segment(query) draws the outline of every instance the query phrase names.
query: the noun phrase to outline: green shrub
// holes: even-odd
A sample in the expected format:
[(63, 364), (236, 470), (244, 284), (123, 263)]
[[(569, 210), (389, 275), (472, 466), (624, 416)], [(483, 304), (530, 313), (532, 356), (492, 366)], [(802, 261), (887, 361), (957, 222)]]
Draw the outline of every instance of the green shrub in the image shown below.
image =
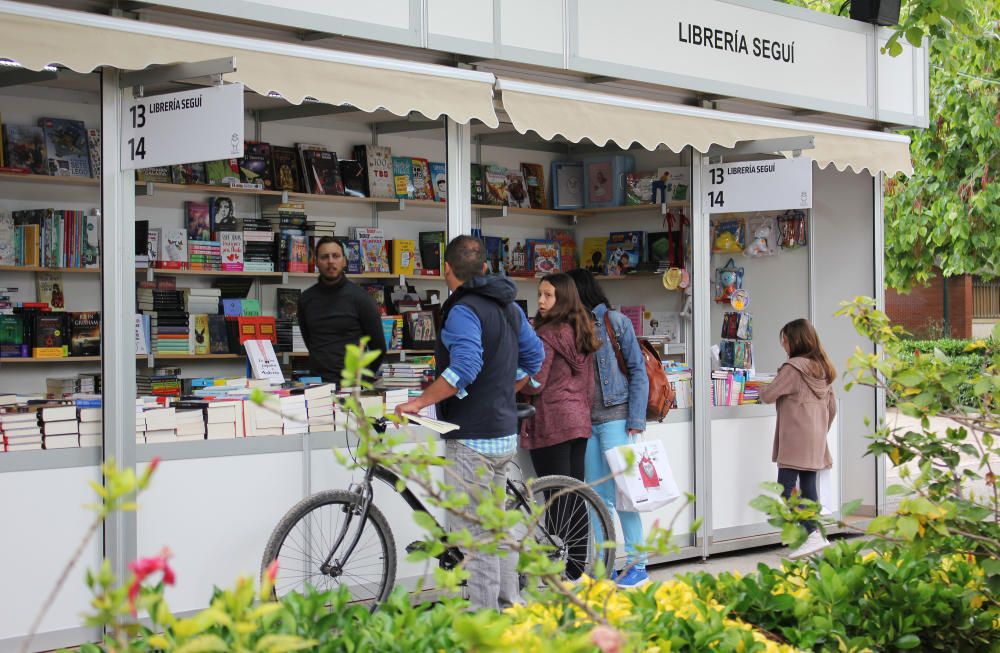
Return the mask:
[[(908, 340), (902, 339), (893, 343), (895, 354), (902, 363), (913, 364), (917, 355), (934, 355), (935, 351), (939, 351), (950, 359), (956, 369), (970, 379), (982, 371), (989, 362), (980, 351), (967, 351), (973, 341), (969, 340), (944, 338), (936, 340)], [(959, 405), (972, 407), (977, 405), (971, 382), (959, 384), (956, 396), (956, 401)], [(895, 397), (887, 397), (887, 405), (895, 407)]]

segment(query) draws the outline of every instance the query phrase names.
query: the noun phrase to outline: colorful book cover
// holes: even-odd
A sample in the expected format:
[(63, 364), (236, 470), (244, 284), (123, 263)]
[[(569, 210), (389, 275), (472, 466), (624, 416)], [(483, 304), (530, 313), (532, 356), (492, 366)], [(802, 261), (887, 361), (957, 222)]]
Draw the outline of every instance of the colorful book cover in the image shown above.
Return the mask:
[(543, 276), (560, 270), (560, 244), (554, 241), (535, 240), (529, 243), (529, 257), (531, 266), (536, 276)]
[(271, 147), (272, 155), (273, 189), (299, 193), (303, 189), (299, 164), (298, 155), (295, 149), (290, 147), (275, 146)]
[(564, 210), (582, 208), (584, 204), (584, 195), (583, 164), (579, 162), (552, 162), (553, 193), (553, 209)]
[(672, 262), (671, 255), (674, 239), (672, 234), (678, 234), (678, 232), (665, 232), (650, 232), (647, 236), (647, 261), (664, 266), (669, 266)]
[(503, 205), (507, 204), (507, 189), (508, 181), (506, 168), (502, 166), (489, 165), (484, 167), (484, 184), (486, 200), (485, 203), (492, 205)]
[(635, 273), (642, 257), (641, 241), (637, 242), (626, 240), (607, 240), (607, 276), (621, 276)]
[(221, 268), (224, 271), (243, 271), (244, 267), (244, 246), (243, 233), (239, 231), (223, 231), (218, 233), (220, 246)]
[(636, 264), (645, 261), (645, 250), (646, 232), (642, 231), (623, 231), (621, 232), (610, 232), (608, 240), (615, 242), (625, 242), (631, 244), (629, 251), (638, 251), (638, 258), (631, 261)]
[(29, 347), (24, 338), (24, 317), (20, 315), (8, 315), (0, 314), (0, 358), (20, 358), (29, 357)]
[(377, 238), (364, 238), (360, 240), (361, 256), (361, 268), (364, 273), (390, 273), (390, 267), (388, 249), (385, 239)]
[(17, 239), (17, 230), (12, 216), (8, 212), (0, 211), (0, 266), (13, 266), (19, 264), (19, 248), (16, 243)]
[(690, 176), (689, 168), (684, 166), (657, 168), (657, 179), (653, 186), (653, 203), (673, 201), (683, 201), (687, 199)]
[(392, 156), (392, 164), (393, 180), (395, 193), (395, 197), (399, 199), (414, 199), (413, 163), (409, 157), (402, 157)]
[(308, 272), (309, 262), (309, 256), (308, 237), (304, 235), (288, 235), (288, 272)]
[(624, 174), (624, 203), (627, 205), (635, 205), (648, 204), (652, 203), (653, 187), (657, 181), (658, 177), (655, 172), (632, 172)]
[(632, 172), (634, 165), (634, 160), (631, 155), (604, 155), (589, 157), (584, 161), (584, 207), (589, 208), (595, 208), (615, 206), (623, 204), (624, 198), (624, 189), (621, 181), (625, 173)]
[(61, 311), (65, 310), (65, 298), (62, 274), (57, 272), (36, 272), (37, 302), (43, 302), (49, 305), (53, 311)]
[(375, 198), (384, 198), (391, 199), (396, 197), (391, 149), (387, 146), (369, 145), (359, 145), (356, 149), (356, 157), (358, 161), (364, 164), (368, 196)]
[(169, 183), (173, 183), (172, 170), (170, 166), (159, 166), (148, 168), (138, 169), (136, 172), (136, 180), (142, 182)]
[(490, 236), (483, 237), (486, 251), (487, 274), (507, 275), (507, 263), (504, 250), (504, 239), (500, 237)]
[(471, 200), (473, 204), (484, 204), (486, 201), (484, 180), (483, 177), (483, 166), (479, 164), (471, 164), (470, 169), (471, 193)]
[(302, 179), (302, 190), (307, 193), (316, 193), (313, 184), (311, 165), (307, 152), (323, 152), (327, 151), (326, 147), (320, 144), (296, 143), (296, 148)]
[(349, 240), (345, 242), (345, 254), (347, 261), (346, 273), (350, 274), (358, 274), (362, 272), (362, 263), (361, 244), (359, 240)]
[(433, 190), (429, 163), (427, 159), (415, 157), (411, 158), (413, 189), (413, 199), (424, 200), (434, 200), (434, 188)]
[(644, 306), (640, 305), (624, 305), (619, 307), (619, 311), (632, 322), (633, 329), (636, 335), (643, 335), (642, 327), (643, 321)]
[(188, 240), (207, 241), (211, 240), (212, 230), (211, 226), (209, 205), (203, 202), (185, 201), (185, 209)]
[(261, 306), (259, 300), (252, 298), (245, 298), (240, 300), (241, 310), (241, 316), (246, 317), (257, 317), (261, 316)]
[(521, 170), (528, 192), (530, 207), (536, 209), (544, 209), (548, 208), (545, 183), (544, 170), (543, 166), (539, 164), (529, 163), (521, 163)]
[(5, 162), (8, 167), (24, 169), (34, 174), (48, 174), (44, 132), (39, 126), (5, 124), (3, 127), (5, 155)]
[(65, 322), (63, 314), (39, 313), (34, 316), (34, 327), (32, 349), (33, 357), (65, 357), (68, 352), (68, 344), (65, 329)]
[(598, 275), (603, 275), (607, 273), (606, 258), (606, 249), (607, 237), (596, 236), (583, 238), (583, 247), (581, 259), (581, 266), (592, 273)]
[(205, 168), (205, 164), (202, 162), (180, 164), (171, 166), (171, 172), (173, 183), (185, 185), (192, 184), (207, 184), (207, 178)]
[(82, 245), (80, 261), (83, 268), (95, 268), (100, 267), (100, 263), (101, 219), (101, 215), (94, 210), (89, 214), (81, 217), (83, 224)]
[(426, 275), (441, 275), (443, 267), (442, 260), (443, 256), (445, 235), (445, 231), (431, 231), (429, 232), (419, 232), (418, 236), (420, 256), (421, 260), (423, 273)]
[(517, 171), (507, 171), (507, 202), (508, 206), (516, 208), (531, 208), (528, 188), (522, 173)]
[(320, 195), (344, 195), (344, 190), (338, 167), (336, 153), (327, 151), (305, 150), (302, 154), (306, 163), (306, 169), (309, 179), (310, 193)]
[(253, 141), (244, 141), (244, 157), (238, 160), (241, 181), (244, 183), (259, 184), (263, 189), (270, 190), (273, 186), (272, 163), (271, 147), (269, 143)]
[(228, 332), (225, 315), (207, 315), (208, 325), (209, 352), (213, 354), (224, 353), (229, 353)]
[(162, 228), (149, 228), (147, 234), (147, 255), (149, 263), (149, 267), (156, 267), (155, 264), (159, 258), (161, 251), (160, 243), (162, 239)]
[(92, 177), (99, 178), (102, 176), (102, 146), (101, 133), (100, 129), (94, 128), (87, 128), (88, 146), (90, 156)]
[(194, 349), (193, 353), (197, 355), (205, 355), (211, 353), (209, 327), (207, 314), (195, 314), (193, 317), (194, 321), (193, 338)]
[(158, 268), (175, 269), (184, 269), (187, 265), (187, 229), (164, 229), (161, 238), (159, 255), (156, 262)]
[(447, 164), (442, 162), (429, 162), (431, 182), (434, 194), (433, 199), (439, 202), (446, 202), (447, 198)]
[(237, 317), (242, 315), (242, 300), (235, 298), (227, 298), (222, 300), (223, 315), (226, 317)]
[(44, 133), (48, 173), (53, 176), (91, 177), (89, 145), (85, 126), (83, 121), (52, 118), (40, 118), (38, 122)]
[(229, 186), (232, 183), (240, 183), (240, 177), (237, 159), (225, 159), (205, 162), (205, 172), (208, 184)]
[(574, 232), (570, 229), (550, 228), (546, 228), (546, 239), (558, 242), (560, 246), (560, 250), (561, 271), (565, 272), (577, 267), (576, 260), (576, 242)]
[(415, 253), (417, 248), (415, 240), (397, 239), (391, 240), (392, 256), (392, 260), (391, 273), (397, 275), (412, 275), (414, 271)]

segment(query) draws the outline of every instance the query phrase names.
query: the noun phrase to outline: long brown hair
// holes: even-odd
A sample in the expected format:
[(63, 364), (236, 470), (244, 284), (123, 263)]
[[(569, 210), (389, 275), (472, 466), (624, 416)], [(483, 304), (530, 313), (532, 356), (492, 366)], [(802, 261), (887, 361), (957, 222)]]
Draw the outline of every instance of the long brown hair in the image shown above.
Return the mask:
[(786, 339), (789, 349), (789, 357), (803, 357), (811, 360), (819, 365), (828, 384), (832, 384), (836, 378), (836, 370), (821, 344), (817, 333), (810, 321), (804, 318), (800, 318), (789, 322), (782, 327), (780, 334)]
[(536, 330), (547, 324), (569, 323), (573, 330), (577, 350), (584, 354), (590, 354), (596, 352), (600, 347), (600, 342), (596, 335), (592, 318), (581, 302), (574, 280), (568, 275), (564, 273), (555, 273), (545, 276), (540, 282), (550, 283), (555, 289), (556, 301), (546, 316), (542, 316), (540, 312), (536, 314), (535, 321)]

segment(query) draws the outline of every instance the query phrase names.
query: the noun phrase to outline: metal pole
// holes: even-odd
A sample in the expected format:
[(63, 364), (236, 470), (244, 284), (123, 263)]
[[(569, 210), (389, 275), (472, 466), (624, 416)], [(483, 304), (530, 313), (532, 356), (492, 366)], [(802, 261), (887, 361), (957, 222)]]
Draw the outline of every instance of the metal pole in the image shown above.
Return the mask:
[(471, 234), (472, 224), (470, 167), (471, 163), (471, 126), (458, 123), (446, 117), (445, 122), (447, 169), (447, 217), (448, 241), (461, 234)]
[[(884, 173), (880, 173), (874, 176), (873, 185), (874, 273), (874, 289), (877, 308), (881, 311), (885, 311), (884, 208)], [(886, 514), (886, 457), (882, 455), (876, 458), (876, 514)], [(876, 388), (875, 393), (875, 428), (885, 420), (885, 397), (884, 390)], [(876, 345), (874, 353), (881, 354), (880, 350)]]
[(700, 543), (703, 558), (708, 558), (712, 529), (712, 500), (711, 403), (710, 392), (711, 360), (710, 356), (711, 340), (711, 281), (710, 226), (708, 214), (702, 211), (702, 175), (706, 157), (697, 151), (692, 151), (691, 186), (691, 222), (693, 267), (691, 280), (693, 303), (692, 326), (693, 339), (692, 358), (693, 393), (694, 397), (692, 414), (695, 461), (695, 517), (703, 519), (697, 534), (696, 546)]

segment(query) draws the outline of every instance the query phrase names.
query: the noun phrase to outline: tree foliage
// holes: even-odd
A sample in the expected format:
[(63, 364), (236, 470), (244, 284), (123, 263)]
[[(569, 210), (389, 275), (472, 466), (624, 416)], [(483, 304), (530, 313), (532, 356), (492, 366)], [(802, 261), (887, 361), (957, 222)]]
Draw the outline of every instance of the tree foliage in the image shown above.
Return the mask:
[[(924, 37), (929, 37), (930, 79), (930, 128), (909, 131), (915, 173), (909, 178), (899, 175), (886, 181), (885, 205), (886, 233), (886, 284), (905, 291), (917, 283), (925, 283), (940, 269), (946, 277), (972, 273), (992, 278), (1000, 272), (1000, 188), (993, 181), (1000, 162), (995, 161), (1000, 150), (1000, 5), (993, 0), (910, 0), (903, 5), (901, 20), (887, 46), (887, 56), (899, 55), (907, 42), (918, 46)], [(828, 13), (838, 13), (843, 3), (839, 0), (792, 0), (788, 3)]]

